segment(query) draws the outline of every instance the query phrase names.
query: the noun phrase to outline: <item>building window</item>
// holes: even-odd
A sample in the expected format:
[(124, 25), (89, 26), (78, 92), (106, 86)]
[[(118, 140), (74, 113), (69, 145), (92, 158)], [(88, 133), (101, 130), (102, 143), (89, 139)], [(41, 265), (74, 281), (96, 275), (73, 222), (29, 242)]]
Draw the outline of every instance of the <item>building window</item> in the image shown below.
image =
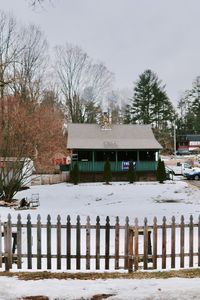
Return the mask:
[(139, 154), (139, 160), (142, 161), (155, 161), (155, 151), (140, 151)]

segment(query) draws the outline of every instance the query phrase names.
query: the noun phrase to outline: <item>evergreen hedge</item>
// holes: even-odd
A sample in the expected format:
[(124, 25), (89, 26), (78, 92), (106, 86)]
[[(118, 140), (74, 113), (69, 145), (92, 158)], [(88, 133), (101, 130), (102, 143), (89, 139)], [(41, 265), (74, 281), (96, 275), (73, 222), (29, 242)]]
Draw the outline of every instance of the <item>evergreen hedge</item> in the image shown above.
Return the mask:
[(80, 179), (80, 175), (78, 163), (75, 163), (72, 170), (71, 170), (70, 174), (70, 178), (73, 184), (76, 185), (79, 183)]
[(159, 159), (158, 162), (156, 176), (158, 182), (160, 183), (164, 183), (164, 182), (166, 179), (166, 173), (164, 161), (161, 161), (161, 159)]
[(107, 160), (104, 165), (104, 169), (103, 178), (107, 185), (108, 183), (109, 185), (109, 183), (112, 179), (111, 165), (110, 164), (109, 160)]
[(129, 166), (127, 174), (127, 180), (130, 182), (128, 183), (132, 183), (136, 181), (136, 174), (134, 166), (132, 161), (130, 161), (129, 164)]

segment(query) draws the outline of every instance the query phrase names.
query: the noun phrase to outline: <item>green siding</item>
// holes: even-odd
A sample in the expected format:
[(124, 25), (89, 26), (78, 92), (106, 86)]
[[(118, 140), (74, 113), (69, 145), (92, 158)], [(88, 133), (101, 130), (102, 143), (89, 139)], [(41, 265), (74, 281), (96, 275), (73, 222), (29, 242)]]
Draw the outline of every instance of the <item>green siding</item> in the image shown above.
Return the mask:
[[(81, 172), (103, 172), (104, 168), (104, 163), (106, 162), (98, 162), (82, 161), (78, 161), (80, 173)], [(155, 171), (157, 167), (157, 162), (151, 161), (138, 161), (140, 162), (136, 162), (136, 171)], [(122, 168), (122, 161), (118, 162), (110, 162), (112, 172), (119, 172), (123, 171)], [(72, 167), (75, 162), (72, 162), (71, 167)]]

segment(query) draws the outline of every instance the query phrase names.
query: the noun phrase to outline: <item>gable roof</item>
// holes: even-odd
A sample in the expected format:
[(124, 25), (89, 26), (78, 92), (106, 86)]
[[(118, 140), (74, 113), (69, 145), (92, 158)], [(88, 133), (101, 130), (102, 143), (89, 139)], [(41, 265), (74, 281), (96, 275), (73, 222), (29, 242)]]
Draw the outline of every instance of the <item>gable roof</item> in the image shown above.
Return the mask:
[(162, 147), (155, 138), (150, 125), (134, 125), (130, 124), (122, 125), (111, 125), (111, 129), (103, 129), (97, 124), (79, 124), (71, 123), (67, 125), (68, 138), (67, 145), (67, 149), (162, 149)]

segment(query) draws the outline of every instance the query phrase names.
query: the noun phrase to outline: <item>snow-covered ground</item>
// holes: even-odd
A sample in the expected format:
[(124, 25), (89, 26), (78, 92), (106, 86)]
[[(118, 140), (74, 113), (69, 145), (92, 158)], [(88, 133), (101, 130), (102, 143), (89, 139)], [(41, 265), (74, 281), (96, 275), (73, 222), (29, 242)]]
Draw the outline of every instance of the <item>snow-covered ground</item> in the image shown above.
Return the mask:
[(40, 206), (35, 210), (26, 210), (16, 211), (12, 209), (0, 207), (0, 213), (3, 221), (10, 212), (14, 220), (19, 212), (25, 219), (27, 214), (31, 214), (33, 220), (36, 220), (36, 216), (40, 213), (42, 221), (46, 221), (47, 215), (51, 214), (52, 220), (56, 220), (57, 214), (61, 215), (61, 219), (65, 220), (68, 214), (75, 220), (77, 215), (81, 215), (81, 219), (84, 223), (87, 216), (90, 216), (91, 220), (95, 220), (98, 215), (101, 219), (105, 221), (106, 216), (110, 216), (113, 221), (117, 215), (122, 223), (127, 215), (132, 220), (137, 217), (143, 223), (144, 217), (148, 218), (149, 223), (151, 224), (155, 215), (160, 222), (165, 215), (169, 221), (173, 215), (180, 221), (180, 216), (184, 215), (187, 221), (191, 213), (196, 220), (200, 212), (200, 190), (189, 185), (186, 181), (177, 180), (175, 181), (169, 181), (164, 184), (160, 184), (156, 182), (138, 182), (133, 184), (123, 183), (114, 183), (107, 185), (100, 183), (89, 183), (74, 185), (64, 183), (55, 185), (50, 185), (32, 186), (30, 189), (17, 193), (16, 198), (20, 199), (24, 197), (30, 198), (32, 194), (39, 193), (40, 201)]
[(0, 300), (13, 300), (20, 299), (20, 297), (40, 295), (48, 296), (50, 300), (87, 300), (92, 299), (93, 296), (99, 294), (108, 294), (113, 295), (106, 299), (111, 300), (147, 300), (182, 300), (199, 299), (200, 291), (200, 279), (195, 278), (191, 279), (176, 278), (168, 279), (148, 279), (142, 280), (134, 279), (127, 279), (87, 280), (60, 280), (54, 279), (54, 280), (24, 281), (18, 280), (15, 278), (0, 277)]
[[(184, 181), (177, 180), (161, 184), (154, 182), (139, 182), (134, 184), (122, 183), (113, 183), (110, 185), (105, 185), (101, 183), (89, 183), (76, 186), (64, 183), (55, 185), (38, 186), (34, 186), (29, 190), (24, 191), (17, 194), (16, 198), (20, 199), (26, 197), (30, 198), (32, 193), (39, 193), (40, 201), (40, 206), (35, 210), (16, 211), (13, 209), (0, 207), (1, 221), (5, 221), (9, 212), (12, 216), (13, 223), (15, 221), (19, 211), (25, 221), (29, 212), (33, 221), (36, 221), (38, 213), (42, 218), (42, 223), (46, 222), (48, 213), (52, 218), (52, 222), (56, 222), (57, 216), (59, 213), (62, 222), (66, 222), (67, 215), (72, 216), (72, 223), (75, 223), (77, 215), (80, 215), (82, 224), (84, 224), (88, 215), (91, 219), (91, 223), (95, 222), (97, 216), (100, 216), (101, 223), (105, 223), (106, 216), (110, 216), (113, 224), (115, 221), (115, 217), (119, 216), (120, 220), (120, 224), (124, 224), (127, 215), (132, 223), (137, 216), (139, 223), (143, 223), (144, 217), (148, 217), (148, 223), (151, 224), (155, 215), (158, 219), (160, 224), (164, 215), (170, 224), (172, 215), (176, 216), (176, 220), (179, 224), (181, 215), (183, 215), (188, 223), (190, 215), (193, 215), (195, 223), (197, 221), (200, 213), (200, 189), (193, 187)], [(15, 299), (23, 296), (36, 295), (45, 295), (50, 297), (50, 299), (89, 299), (96, 294), (114, 294), (109, 299), (199, 299), (200, 289), (200, 279), (190, 279), (140, 280), (126, 280), (122, 279), (86, 281), (74, 280), (60, 280), (21, 281), (15, 278), (0, 277), (0, 300)]]

